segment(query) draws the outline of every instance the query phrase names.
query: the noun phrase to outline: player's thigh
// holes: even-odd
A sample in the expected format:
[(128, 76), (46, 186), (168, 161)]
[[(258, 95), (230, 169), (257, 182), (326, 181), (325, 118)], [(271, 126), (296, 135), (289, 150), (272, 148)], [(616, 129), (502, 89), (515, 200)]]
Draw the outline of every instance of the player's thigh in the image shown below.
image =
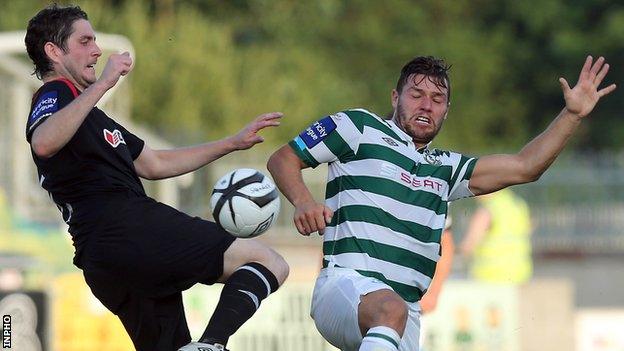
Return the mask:
[[(322, 271), (315, 285), (311, 310), (311, 315), (319, 332), (329, 342), (342, 350), (357, 350), (363, 338), (358, 321), (358, 309), (362, 296), (371, 292), (390, 288), (379, 280), (359, 275), (350, 270), (331, 269)], [(340, 272), (347, 272), (341, 275)]]
[(107, 212), (108, 217), (115, 219), (98, 223), (98, 228), (89, 234), (89, 240), (84, 249), (81, 263), (85, 272), (103, 271), (116, 276), (117, 280), (147, 296), (157, 297), (166, 296), (185, 290), (197, 283), (214, 284), (223, 273), (223, 256), (235, 238), (214, 223), (197, 217), (192, 217), (173, 208), (147, 197), (132, 197), (122, 202), (117, 200), (117, 210)]
[(244, 265), (251, 262), (257, 262), (262, 264), (274, 274), (280, 284), (285, 280), (288, 274), (288, 266), (285, 260), (274, 250), (260, 242), (252, 239), (242, 239), (238, 238), (233, 242), (225, 252), (223, 258), (223, 274), (218, 280), (223, 283), (235, 270)]

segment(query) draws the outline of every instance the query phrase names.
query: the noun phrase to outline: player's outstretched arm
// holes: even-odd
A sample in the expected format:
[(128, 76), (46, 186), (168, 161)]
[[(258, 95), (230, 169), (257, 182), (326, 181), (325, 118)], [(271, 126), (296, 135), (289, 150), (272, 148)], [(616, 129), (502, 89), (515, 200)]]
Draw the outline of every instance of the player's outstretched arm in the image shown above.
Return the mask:
[(107, 91), (117, 83), (120, 77), (130, 72), (132, 68), (132, 60), (127, 52), (121, 54), (114, 54), (110, 56), (102, 74), (98, 80), (86, 89), (68, 105), (53, 114), (36, 128), (32, 135), (31, 143), (34, 153), (41, 158), (49, 158), (53, 156), (70, 141), (88, 114)]
[(525, 183), (537, 180), (553, 162), (583, 119), (587, 117), (601, 98), (615, 90), (616, 86), (612, 84), (602, 89), (598, 89), (610, 68), (602, 56), (594, 62), (592, 57), (588, 56), (580, 73), (577, 84), (571, 89), (564, 77), (559, 79), (563, 92), (566, 104), (564, 108), (546, 130), (529, 142), (519, 153), (510, 155), (492, 155), (481, 157), (476, 164), (470, 183), (470, 189), (476, 195), (489, 193), (511, 185)]
[(319, 232), (319, 234), (323, 234), (326, 224), (330, 222), (333, 212), (326, 206), (315, 201), (311, 193), (303, 181), (301, 170), (308, 167), (295, 153), (288, 145), (284, 145), (274, 153), (269, 159), (267, 167), (279, 189), (293, 205), (295, 209), (293, 221), (298, 231), (303, 235), (308, 235), (314, 232)]
[(233, 151), (248, 149), (265, 140), (257, 133), (262, 129), (280, 124), (279, 119), (284, 115), (279, 112), (272, 112), (258, 116), (235, 135), (216, 141), (194, 146), (169, 150), (154, 150), (145, 145), (139, 156), (134, 162), (135, 168), (139, 176), (146, 179), (155, 180), (173, 177), (191, 172)]

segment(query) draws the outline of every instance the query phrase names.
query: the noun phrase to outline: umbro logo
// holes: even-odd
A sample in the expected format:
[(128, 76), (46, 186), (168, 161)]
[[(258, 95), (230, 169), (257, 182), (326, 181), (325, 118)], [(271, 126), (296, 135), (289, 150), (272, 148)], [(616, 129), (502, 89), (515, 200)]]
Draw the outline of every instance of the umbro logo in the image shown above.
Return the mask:
[(396, 147), (400, 145), (396, 142), (396, 141), (389, 137), (382, 137), (382, 141), (383, 140), (390, 145)]
[(112, 131), (112, 132), (106, 129), (103, 130), (104, 138), (113, 148), (115, 148), (121, 144), (126, 144), (122, 134), (120, 131), (116, 129)]

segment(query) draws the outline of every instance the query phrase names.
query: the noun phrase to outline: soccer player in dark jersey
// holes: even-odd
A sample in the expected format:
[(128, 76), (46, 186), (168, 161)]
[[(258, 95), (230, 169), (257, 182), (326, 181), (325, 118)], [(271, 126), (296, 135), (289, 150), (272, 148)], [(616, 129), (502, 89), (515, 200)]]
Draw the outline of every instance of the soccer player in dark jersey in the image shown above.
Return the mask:
[[(35, 66), (35, 74), (45, 83), (34, 95), (25, 133), (38, 171), (41, 186), (48, 191), (69, 227), (75, 248), (74, 264), (83, 270), (86, 282), (95, 296), (122, 321), (138, 351), (203, 351), (224, 350), (228, 339), (257, 309), (261, 301), (280, 286), (288, 275), (288, 265), (278, 253), (255, 241), (236, 239), (212, 222), (189, 216), (146, 196), (139, 178), (163, 179), (191, 172), (235, 150), (247, 149), (263, 140), (257, 133), (260, 129), (279, 125), (280, 112), (260, 115), (234, 136), (192, 147), (169, 150), (154, 150), (95, 106), (103, 95), (132, 70), (132, 58), (126, 53), (111, 55), (98, 79), (94, 67), (102, 53), (96, 43), (96, 37), (85, 13), (78, 7), (61, 7), (52, 4), (30, 20), (25, 40), (27, 51)], [(225, 284), (220, 299), (200, 342), (192, 342), (184, 315), (181, 292), (197, 283), (212, 284), (217, 282)]]

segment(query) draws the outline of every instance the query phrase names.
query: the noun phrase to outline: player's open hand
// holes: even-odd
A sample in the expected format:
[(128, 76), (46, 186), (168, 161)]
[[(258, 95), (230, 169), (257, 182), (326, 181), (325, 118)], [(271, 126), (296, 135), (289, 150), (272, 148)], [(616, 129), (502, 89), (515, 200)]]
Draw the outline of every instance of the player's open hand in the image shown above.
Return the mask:
[(318, 232), (322, 236), (327, 224), (329, 224), (333, 215), (333, 211), (328, 207), (315, 201), (311, 201), (298, 204), (295, 208), (294, 219), (294, 223), (299, 233), (307, 236), (314, 232)]
[(563, 78), (558, 78), (563, 91), (566, 104), (566, 108), (569, 112), (582, 118), (586, 116), (592, 111), (599, 99), (615, 90), (616, 85), (612, 84), (598, 91), (598, 89), (609, 69), (609, 64), (605, 63), (604, 57), (599, 57), (594, 63), (592, 56), (588, 56), (580, 73), (578, 81), (574, 88), (570, 88), (568, 82)]
[(239, 150), (249, 149), (256, 144), (263, 142), (264, 138), (257, 133), (266, 127), (277, 126), (281, 125), (279, 119), (284, 115), (280, 112), (272, 112), (270, 113), (263, 114), (255, 118), (252, 122), (247, 125), (238, 133), (232, 137), (232, 141), (236, 149)]
[(109, 58), (101, 75), (98, 81), (102, 82), (107, 89), (112, 88), (118, 81), (120, 77), (128, 74), (132, 69), (132, 65), (133, 61), (130, 56), (129, 52), (125, 52), (121, 54), (112, 54)]

